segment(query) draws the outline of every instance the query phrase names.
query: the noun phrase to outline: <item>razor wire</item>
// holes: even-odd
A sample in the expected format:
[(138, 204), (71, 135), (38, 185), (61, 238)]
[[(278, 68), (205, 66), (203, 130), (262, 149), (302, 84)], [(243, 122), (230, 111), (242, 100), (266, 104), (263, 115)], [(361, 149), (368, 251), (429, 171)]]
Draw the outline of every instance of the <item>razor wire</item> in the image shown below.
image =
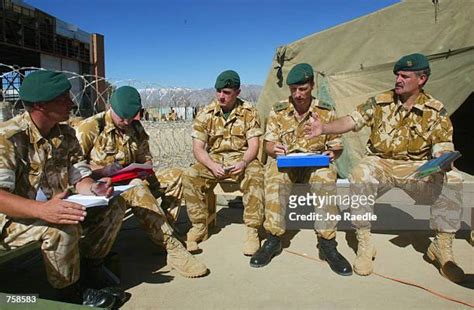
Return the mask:
[[(177, 167), (186, 167), (194, 162), (191, 133), (192, 127), (192, 120), (199, 107), (206, 105), (214, 98), (216, 91), (212, 88), (199, 90), (182, 87), (166, 87), (158, 83), (127, 79), (118, 80), (108, 79), (88, 74), (79, 74), (75, 72), (62, 70), (52, 70), (65, 73), (72, 85), (70, 92), (71, 98), (77, 107), (73, 112), (74, 118), (70, 121), (72, 125), (84, 118), (102, 111), (105, 104), (109, 102), (110, 96), (117, 87), (127, 85), (135, 87), (140, 93), (143, 107), (145, 108), (143, 124), (150, 138), (150, 148), (156, 168)], [(18, 67), (0, 63), (0, 122), (25, 111), (23, 104), (19, 97), (19, 88), (25, 76), (34, 71), (47, 69), (35, 67)], [(248, 87), (248, 89), (242, 88), (241, 98), (255, 103), (262, 87)], [(160, 121), (169, 120), (166, 115), (172, 108), (176, 108), (181, 113), (178, 121)]]
[[(170, 111), (171, 108), (187, 108), (184, 113), (189, 116), (194, 113), (186, 114), (192, 110), (207, 104), (214, 98), (215, 92), (214, 88), (202, 89), (194, 89), (182, 87), (167, 87), (161, 84), (152, 82), (129, 79), (113, 80), (89, 74), (79, 74), (75, 72), (63, 70), (53, 70), (59, 72), (63, 72), (68, 78), (72, 85), (71, 92), (71, 98), (74, 102), (77, 108), (74, 112), (74, 116), (85, 117), (95, 114), (103, 109), (104, 104), (108, 103), (110, 96), (117, 87), (126, 85), (135, 87), (140, 93), (143, 107), (149, 110), (152, 119), (162, 119), (162, 115)], [(0, 63), (0, 81), (1, 79), (0, 98), (0, 102), (8, 102), (11, 106), (13, 116), (23, 110), (23, 105), (19, 97), (19, 86), (26, 75), (35, 70), (45, 70), (47, 69), (36, 67), (19, 67)], [(256, 102), (261, 90), (260, 86), (244, 86), (240, 97), (251, 102)], [(182, 116), (183, 119), (191, 118)]]
[[(160, 84), (140, 81), (136, 80), (117, 80), (107, 79), (89, 74), (79, 74), (75, 72), (64, 70), (53, 70), (65, 74), (71, 82), (72, 86), (70, 93), (72, 99), (77, 107), (83, 107), (84, 103), (88, 104), (91, 111), (86, 115), (81, 115), (81, 109), (75, 110), (75, 116), (88, 116), (100, 112), (102, 103), (107, 103), (113, 91), (119, 86), (128, 85), (137, 88), (141, 95), (144, 108), (157, 108), (176, 107), (180, 106), (187, 107), (192, 107), (208, 103), (209, 98), (203, 98), (203, 103), (190, 99), (192, 89), (180, 88), (167, 88)], [(23, 105), (19, 97), (19, 86), (26, 75), (35, 70), (45, 70), (44, 68), (34, 67), (17, 67), (0, 63), (0, 79), (2, 83), (1, 87), (0, 98), (1, 102), (8, 102), (15, 111), (12, 110), (13, 115), (22, 110)]]

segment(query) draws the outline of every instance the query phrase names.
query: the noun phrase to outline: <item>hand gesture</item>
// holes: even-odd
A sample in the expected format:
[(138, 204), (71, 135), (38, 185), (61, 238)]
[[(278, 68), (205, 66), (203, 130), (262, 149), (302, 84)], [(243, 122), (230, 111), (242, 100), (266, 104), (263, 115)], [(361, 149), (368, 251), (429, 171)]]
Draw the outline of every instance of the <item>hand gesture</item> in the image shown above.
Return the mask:
[(309, 139), (320, 136), (323, 132), (323, 125), (319, 118), (317, 114), (312, 114), (309, 119), (309, 120), (305, 125), (304, 129), (306, 137)]

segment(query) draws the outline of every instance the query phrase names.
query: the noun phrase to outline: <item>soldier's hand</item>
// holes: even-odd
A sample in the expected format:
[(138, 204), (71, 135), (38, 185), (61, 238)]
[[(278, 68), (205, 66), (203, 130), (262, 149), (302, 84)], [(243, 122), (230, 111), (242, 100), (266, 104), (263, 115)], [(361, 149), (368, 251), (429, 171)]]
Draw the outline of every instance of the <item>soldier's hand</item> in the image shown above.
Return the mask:
[(40, 211), (39, 218), (47, 222), (55, 224), (77, 224), (85, 219), (86, 214), (87, 215), (85, 207), (79, 204), (62, 200), (68, 196), (68, 192), (66, 191), (57, 195), (50, 200), (43, 203)]
[(241, 161), (231, 167), (230, 173), (233, 175), (237, 175), (240, 174), (245, 171), (247, 164), (244, 160)]
[(273, 153), (274, 151), (275, 156), (282, 155), (286, 155), (288, 151), (288, 146), (278, 143), (276, 143), (273, 148)]
[(323, 125), (319, 118), (317, 114), (312, 114), (309, 119), (309, 120), (305, 125), (304, 129), (306, 137), (309, 139), (319, 136), (323, 133)]
[(214, 176), (217, 178), (224, 178), (226, 174), (223, 166), (219, 164), (214, 162), (209, 168)]
[(90, 189), (91, 193), (97, 196), (103, 196), (110, 197), (112, 194), (114, 189), (112, 183), (111, 178), (106, 177), (108, 178), (102, 178), (96, 182), (92, 183)]
[(325, 155), (329, 156), (330, 162), (333, 162), (335, 159), (335, 153), (333, 151), (329, 150), (322, 152), (323, 155)]

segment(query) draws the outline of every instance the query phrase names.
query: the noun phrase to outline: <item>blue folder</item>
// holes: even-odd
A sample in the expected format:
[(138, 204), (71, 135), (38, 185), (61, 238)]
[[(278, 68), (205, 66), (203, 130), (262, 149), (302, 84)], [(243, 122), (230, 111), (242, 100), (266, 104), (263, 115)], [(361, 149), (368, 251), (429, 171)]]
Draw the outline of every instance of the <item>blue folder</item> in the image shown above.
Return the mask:
[(296, 154), (289, 155), (283, 156), (284, 155), (277, 156), (277, 167), (280, 168), (303, 167), (328, 167), (330, 162), (330, 158), (326, 155), (314, 154), (304, 154), (300, 155), (296, 153)]
[(454, 151), (452, 152), (447, 152), (443, 153), (440, 157), (432, 159), (427, 162), (418, 168), (415, 175), (416, 178), (423, 178), (431, 174), (436, 173), (444, 169), (449, 168), (454, 161), (460, 157), (461, 157), (461, 153), (458, 151)]

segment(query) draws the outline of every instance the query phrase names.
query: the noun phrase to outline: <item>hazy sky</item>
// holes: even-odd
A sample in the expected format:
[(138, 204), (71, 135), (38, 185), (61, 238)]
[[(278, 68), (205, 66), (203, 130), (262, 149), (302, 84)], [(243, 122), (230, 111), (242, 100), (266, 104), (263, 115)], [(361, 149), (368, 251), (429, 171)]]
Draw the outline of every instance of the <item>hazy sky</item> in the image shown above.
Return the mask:
[(309, 0), (305, 1), (293, 0), (143, 0), (126, 1), (122, 0), (27, 0), (25, 2), (45, 12), (74, 25), (87, 32), (104, 34), (105, 38), (105, 51), (106, 77), (115, 81), (128, 79), (165, 86), (179, 86), (195, 88), (205, 88), (214, 86), (215, 77), (222, 71), (228, 69), (236, 70), (241, 76), (242, 83), (264, 85), (276, 48), (317, 32), (375, 11), (399, 1), (395, 0)]

